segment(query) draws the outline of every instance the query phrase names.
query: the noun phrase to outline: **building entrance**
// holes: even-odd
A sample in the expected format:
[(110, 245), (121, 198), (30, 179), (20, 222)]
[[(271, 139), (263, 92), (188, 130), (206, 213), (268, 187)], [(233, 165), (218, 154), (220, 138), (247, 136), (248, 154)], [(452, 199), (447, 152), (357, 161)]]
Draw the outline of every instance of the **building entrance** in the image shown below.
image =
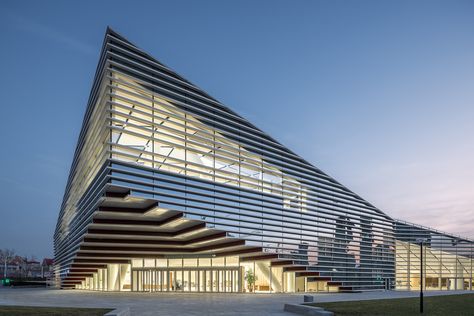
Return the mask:
[(227, 292), (231, 293), (236, 292), (240, 292), (241, 286), (239, 267), (231, 268), (220, 267), (220, 268), (175, 269), (171, 268), (161, 269), (136, 269), (132, 270), (132, 290), (146, 292)]

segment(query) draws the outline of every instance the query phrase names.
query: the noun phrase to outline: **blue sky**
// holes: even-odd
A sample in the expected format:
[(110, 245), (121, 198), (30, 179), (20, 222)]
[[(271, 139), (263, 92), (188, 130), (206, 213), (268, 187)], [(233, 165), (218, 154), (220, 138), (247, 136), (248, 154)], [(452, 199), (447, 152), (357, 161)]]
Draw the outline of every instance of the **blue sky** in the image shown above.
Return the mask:
[(21, 255), (52, 256), (52, 237), (67, 177), (106, 26), (111, 27), (317, 166), (390, 215), (474, 238), (474, 1), (152, 1), (4, 1), (0, 3), (0, 33), (2, 42), (0, 52), (2, 109), (0, 171), (1, 217), (0, 248), (13, 248)]

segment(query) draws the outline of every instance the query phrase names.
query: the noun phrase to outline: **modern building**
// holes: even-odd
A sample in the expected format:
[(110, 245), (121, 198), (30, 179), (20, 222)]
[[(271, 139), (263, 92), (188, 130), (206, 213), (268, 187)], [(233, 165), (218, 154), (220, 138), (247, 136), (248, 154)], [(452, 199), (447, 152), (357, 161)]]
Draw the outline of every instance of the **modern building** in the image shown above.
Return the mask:
[[(54, 237), (55, 247), (55, 274), (62, 287), (110, 291), (266, 292), (333, 291), (367, 291), (406, 286), (416, 273), (413, 266), (400, 263), (404, 255), (395, 246), (411, 244), (414, 240), (401, 238), (395, 228), (400, 227), (393, 219), (250, 123), (245, 119), (110, 29), (107, 29), (87, 108), (69, 176)], [(470, 278), (472, 284), (472, 241), (469, 259), (471, 263)], [(400, 270), (408, 277), (395, 275)]]

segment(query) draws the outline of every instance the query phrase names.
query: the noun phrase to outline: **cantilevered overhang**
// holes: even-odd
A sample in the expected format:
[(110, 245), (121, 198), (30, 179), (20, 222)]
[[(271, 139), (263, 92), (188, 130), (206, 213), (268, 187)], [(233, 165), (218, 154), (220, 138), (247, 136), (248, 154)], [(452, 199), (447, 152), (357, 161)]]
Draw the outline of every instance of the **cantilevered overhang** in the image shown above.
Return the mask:
[(132, 258), (159, 258), (181, 256), (217, 256), (240, 255), (262, 255), (262, 247), (248, 246), (246, 240), (230, 237), (227, 232), (209, 227), (205, 222), (187, 218), (185, 213), (181, 211), (165, 209), (160, 207), (159, 201), (134, 195), (130, 189), (112, 185), (107, 185), (84, 235), (67, 272), (62, 278), (62, 285), (66, 287), (78, 284), (87, 277), (110, 264), (120, 264), (129, 263)]

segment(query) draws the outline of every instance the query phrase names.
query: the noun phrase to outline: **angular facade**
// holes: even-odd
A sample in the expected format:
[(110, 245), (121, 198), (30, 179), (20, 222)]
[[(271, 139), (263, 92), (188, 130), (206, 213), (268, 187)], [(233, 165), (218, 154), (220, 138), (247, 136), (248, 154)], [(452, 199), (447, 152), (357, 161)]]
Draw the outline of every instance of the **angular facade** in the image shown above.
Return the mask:
[(240, 116), (108, 28), (106, 35), (64, 196), (54, 237), (56, 275), (61, 287), (113, 291), (265, 292), (340, 291), (361, 291), (393, 288), (395, 284), (395, 223), (390, 217), (285, 147)]

